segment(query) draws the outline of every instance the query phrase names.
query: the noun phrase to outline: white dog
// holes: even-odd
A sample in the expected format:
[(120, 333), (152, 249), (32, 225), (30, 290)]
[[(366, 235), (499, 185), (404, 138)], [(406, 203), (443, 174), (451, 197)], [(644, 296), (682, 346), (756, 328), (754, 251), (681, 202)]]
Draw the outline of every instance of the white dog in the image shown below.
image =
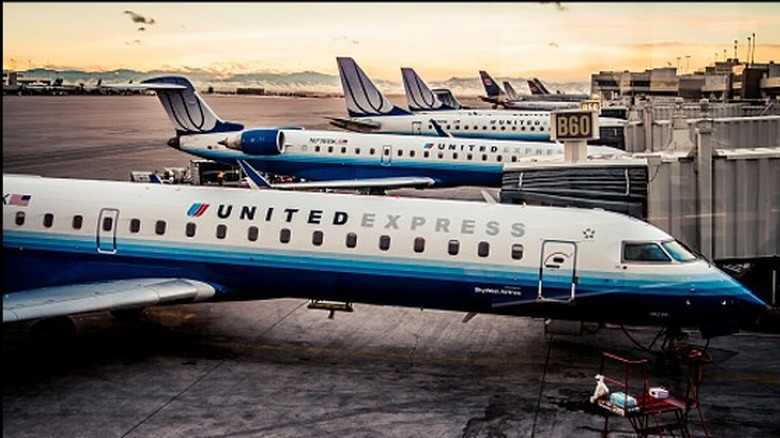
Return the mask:
[(597, 379), (597, 384), (593, 394), (590, 398), (590, 403), (595, 403), (597, 399), (598, 399), (609, 394), (609, 389), (604, 382), (604, 376), (599, 374), (598, 373), (595, 377), (596, 381)]

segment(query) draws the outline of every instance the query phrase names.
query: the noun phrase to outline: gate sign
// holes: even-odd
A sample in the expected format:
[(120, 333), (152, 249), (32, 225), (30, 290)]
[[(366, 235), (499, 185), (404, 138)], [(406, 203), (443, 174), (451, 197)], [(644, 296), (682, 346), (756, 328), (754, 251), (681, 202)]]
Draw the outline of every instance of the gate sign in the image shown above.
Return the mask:
[(599, 138), (599, 127), (597, 113), (594, 111), (570, 110), (551, 111), (551, 140), (590, 140)]
[(598, 100), (585, 100), (580, 102), (580, 108), (581, 110), (590, 111), (595, 111), (600, 114), (601, 108), (601, 102)]

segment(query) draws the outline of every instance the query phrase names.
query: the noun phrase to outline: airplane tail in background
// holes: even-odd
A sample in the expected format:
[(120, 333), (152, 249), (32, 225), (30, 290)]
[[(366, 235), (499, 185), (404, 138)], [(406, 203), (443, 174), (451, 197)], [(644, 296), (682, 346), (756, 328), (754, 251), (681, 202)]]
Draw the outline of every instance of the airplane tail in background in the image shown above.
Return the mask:
[(532, 78), (532, 80), (528, 80), (527, 82), (530, 90), (533, 95), (547, 95), (551, 94), (544, 84), (537, 78)]
[(505, 94), (489, 74), (485, 71), (480, 70), (479, 72), (482, 83), (488, 98), (498, 98), (502, 95)]
[(223, 121), (216, 114), (197, 93), (193, 85), (185, 76), (161, 76), (147, 79), (141, 82), (138, 87), (155, 91), (157, 96), (174, 126), (178, 135), (200, 133), (229, 132), (244, 130), (244, 125), (238, 123)]
[(401, 67), (404, 88), (408, 106), (411, 111), (427, 111), (450, 110), (456, 109), (442, 102), (412, 68)]
[(352, 58), (348, 57), (337, 57), (338, 68), (348, 112), (350, 117), (378, 116), (391, 115), (409, 115), (411, 113), (393, 104), (388, 100), (384, 96)]
[(507, 99), (511, 101), (515, 101), (522, 100), (522, 99), (517, 93), (510, 83), (508, 81), (504, 81), (503, 84), (507, 95)]

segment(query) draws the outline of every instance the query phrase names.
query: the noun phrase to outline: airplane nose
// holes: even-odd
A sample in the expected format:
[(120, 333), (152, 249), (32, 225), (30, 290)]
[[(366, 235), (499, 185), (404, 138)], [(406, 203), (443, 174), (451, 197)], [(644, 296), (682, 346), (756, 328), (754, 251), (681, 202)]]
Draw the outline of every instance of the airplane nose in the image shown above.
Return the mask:
[(172, 148), (176, 149), (180, 149), (181, 148), (179, 140), (179, 137), (173, 137), (168, 140), (167, 145)]

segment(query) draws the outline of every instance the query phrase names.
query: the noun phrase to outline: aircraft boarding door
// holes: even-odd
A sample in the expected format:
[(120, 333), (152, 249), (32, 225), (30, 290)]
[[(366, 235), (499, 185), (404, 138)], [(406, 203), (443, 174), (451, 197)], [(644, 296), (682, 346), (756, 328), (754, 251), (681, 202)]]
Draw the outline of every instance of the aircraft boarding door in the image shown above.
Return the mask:
[(422, 122), (418, 121), (413, 121), (412, 124), (412, 134), (416, 134), (417, 135), (421, 134), (421, 130)]
[(577, 251), (576, 243), (568, 241), (545, 240), (542, 245), (538, 300), (570, 302), (575, 299)]
[(115, 209), (102, 209), (99, 214), (99, 218), (97, 236), (97, 248), (98, 252), (111, 254), (116, 253), (116, 236), (117, 220), (119, 211)]
[(381, 160), (381, 164), (387, 166), (391, 165), (392, 159), (392, 146), (390, 145), (384, 145), (382, 151)]

